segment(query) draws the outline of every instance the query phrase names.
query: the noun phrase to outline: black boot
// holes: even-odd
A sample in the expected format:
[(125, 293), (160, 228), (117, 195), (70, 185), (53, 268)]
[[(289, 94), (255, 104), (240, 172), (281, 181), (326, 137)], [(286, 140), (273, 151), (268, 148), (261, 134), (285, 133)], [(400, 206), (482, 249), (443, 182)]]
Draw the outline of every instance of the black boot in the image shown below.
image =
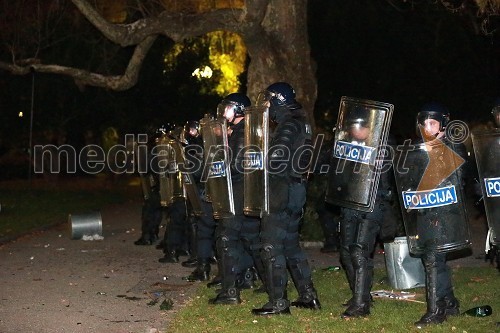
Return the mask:
[(347, 303), (350, 303), (347, 308), (342, 314), (341, 317), (345, 319), (351, 318), (362, 317), (366, 316), (370, 314), (371, 297), (370, 293), (373, 273), (373, 268), (369, 267), (368, 260), (369, 253), (363, 243), (358, 244), (354, 244), (350, 246), (350, 251), (354, 269), (355, 277), (353, 298)]
[(446, 303), (444, 299), (437, 299), (437, 269), (435, 257), (431, 252), (429, 255), (424, 255), (424, 265), (426, 276), (426, 292), (427, 312), (423, 315), (419, 321), (415, 322), (415, 326), (418, 328), (422, 328), (428, 325), (443, 323), (446, 319)]
[(184, 267), (196, 267), (198, 264), (198, 259), (195, 257), (182, 262), (181, 265)]
[[(350, 253), (348, 245), (346, 245), (347, 241), (345, 239), (340, 243), (342, 244), (339, 250), (340, 258), (341, 263), (346, 275), (346, 278), (348, 282), (352, 295), (354, 295), (355, 277), (355, 272)], [(345, 223), (343, 227), (344, 233), (347, 234), (354, 231), (351, 230), (353, 223)], [(350, 306), (353, 302), (353, 297), (341, 305), (345, 306)]]
[(224, 236), (217, 241), (218, 252), (220, 255), (220, 270), (222, 277), (222, 288), (218, 293), (216, 297), (209, 300), (209, 304), (224, 304), (228, 305), (233, 304), (241, 304), (240, 291), (236, 286), (237, 280), (237, 275), (236, 271), (238, 266), (238, 262), (234, 256), (232, 255), (229, 246), (231, 244), (228, 237)]
[(429, 325), (443, 323), (446, 319), (446, 304), (444, 300), (435, 300), (435, 302), (431, 302), (431, 306), (429, 306), (429, 299), (427, 302), (427, 312), (423, 315), (419, 321), (415, 322), (415, 326), (418, 328), (422, 328)]
[(146, 239), (145, 237), (141, 236), (138, 240), (133, 243), (136, 245), (153, 245), (155, 241), (156, 240)]
[(179, 258), (176, 250), (171, 250), (167, 252), (166, 252), (163, 258), (160, 258), (158, 261), (162, 263), (177, 263), (179, 262)]
[(317, 310), (321, 309), (321, 305), (318, 298), (317, 293), (313, 285), (311, 276), (311, 272), (308, 261), (304, 259), (290, 259), (288, 263), (289, 271), (294, 284), (299, 294), (299, 296), (297, 300), (291, 303), (291, 305), (297, 307), (310, 309)]
[(255, 309), (252, 309), (252, 314), (261, 316), (278, 315), (289, 315), (291, 314), (288, 300), (284, 298), (277, 301), (271, 302), (266, 303), (263, 307)]
[(234, 287), (230, 288), (228, 288), (218, 293), (216, 297), (209, 300), (209, 304), (224, 305), (231, 305), (240, 304), (241, 302), (240, 293), (238, 289)]
[(299, 298), (291, 303), (292, 306), (301, 308), (305, 308), (313, 310), (317, 310), (321, 309), (321, 305), (319, 300), (317, 296), (317, 292), (313, 286), (309, 286), (299, 293)]
[(200, 261), (197, 266), (195, 270), (188, 276), (184, 279), (190, 282), (201, 281), (208, 281), (210, 276), (210, 268), (211, 270), (210, 264), (209, 264), (207, 259), (200, 259)]
[(216, 260), (217, 268), (217, 274), (207, 285), (208, 288), (216, 287), (220, 287), (222, 284), (222, 269), (223, 271), (222, 264), (222, 259), (221, 261), (219, 257), (219, 260)]
[(197, 228), (196, 219), (194, 216), (190, 216), (189, 220), (190, 224), (189, 235), (189, 240), (190, 256), (188, 260), (182, 262), (181, 265), (185, 267), (196, 267), (198, 262), (197, 257), (197, 233), (198, 235)]
[(446, 309), (445, 311), (447, 316), (456, 316), (460, 314), (460, 310), (459, 308), (460, 304), (459, 302), (451, 292), (451, 295), (448, 295), (444, 297), (445, 305), (446, 303)]
[(262, 257), (263, 262), (266, 269), (266, 286), (269, 298), (269, 302), (264, 305), (260, 308), (252, 309), (252, 314), (262, 316), (285, 314), (290, 314), (290, 303), (287, 298), (286, 292), (287, 278), (287, 270), (285, 264), (277, 264), (273, 246), (269, 245), (265, 245), (263, 248)]

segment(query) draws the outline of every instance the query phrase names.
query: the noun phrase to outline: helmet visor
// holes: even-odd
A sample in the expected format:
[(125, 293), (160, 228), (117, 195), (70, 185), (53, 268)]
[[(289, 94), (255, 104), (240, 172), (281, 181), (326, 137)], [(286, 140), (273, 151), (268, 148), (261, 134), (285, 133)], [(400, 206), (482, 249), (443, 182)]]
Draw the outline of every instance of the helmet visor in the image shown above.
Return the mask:
[(217, 117), (223, 117), (230, 121), (234, 119), (236, 115), (238, 107), (237, 103), (230, 101), (224, 100), (218, 105), (217, 110)]
[(418, 135), (420, 131), (424, 131), (426, 136), (435, 136), (439, 134), (443, 130), (446, 123), (446, 118), (447, 116), (439, 112), (431, 111), (427, 111), (421, 112), (417, 115), (417, 125), (419, 129), (417, 132)]
[(272, 92), (265, 90), (260, 92), (257, 98), (256, 105), (257, 106), (261, 106), (268, 107), (270, 106), (270, 102), (273, 97), (275, 97), (276, 94)]

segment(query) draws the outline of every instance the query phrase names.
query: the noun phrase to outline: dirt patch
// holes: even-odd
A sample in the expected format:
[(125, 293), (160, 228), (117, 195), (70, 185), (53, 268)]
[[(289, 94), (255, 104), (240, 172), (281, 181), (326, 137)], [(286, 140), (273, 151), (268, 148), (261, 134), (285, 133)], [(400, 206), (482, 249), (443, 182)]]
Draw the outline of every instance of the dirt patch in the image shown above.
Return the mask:
[[(132, 243), (140, 237), (141, 202), (130, 202), (123, 205), (110, 206), (101, 210), (104, 240), (93, 241), (71, 240), (71, 227), (66, 224), (21, 237), (0, 247), (0, 269), (3, 273), (0, 278), (0, 332), (6, 333), (23, 331), (30, 332), (166, 332), (171, 317), (188, 302), (199, 285), (186, 283), (182, 278), (193, 270), (177, 264), (162, 264), (157, 261), (163, 254), (153, 246), (136, 246)], [(163, 303), (171, 303), (171, 310), (165, 310)]]

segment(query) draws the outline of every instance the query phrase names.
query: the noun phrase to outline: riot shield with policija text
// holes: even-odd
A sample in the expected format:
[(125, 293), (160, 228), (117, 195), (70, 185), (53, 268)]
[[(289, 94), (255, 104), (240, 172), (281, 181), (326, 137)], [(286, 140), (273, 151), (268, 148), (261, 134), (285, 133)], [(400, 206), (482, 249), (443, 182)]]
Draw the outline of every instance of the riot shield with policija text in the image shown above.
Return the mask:
[(470, 246), (470, 238), (463, 187), (461, 176), (459, 169), (464, 160), (460, 157), (447, 145), (437, 139), (431, 142), (407, 146), (398, 148), (395, 155), (394, 172), (410, 253), (418, 256), (430, 251), (441, 253), (459, 250)]
[[(178, 188), (178, 195), (182, 194), (179, 187), (175, 184), (180, 184), (182, 183), (183, 187), (182, 192), (188, 200), (191, 205), (192, 211), (195, 216), (200, 216), (204, 214), (201, 201), (199, 194), (198, 188), (195, 182), (193, 175), (189, 172), (183, 171), (188, 169), (184, 167), (179, 167), (179, 165), (186, 166), (186, 159), (184, 149), (180, 141), (173, 137), (171, 137), (169, 143), (172, 148), (175, 155), (174, 160), (176, 164), (176, 170), (179, 171), (175, 173), (175, 178), (176, 182), (173, 182), (174, 188)], [(177, 180), (180, 174), (182, 182), (180, 183)]]
[(383, 159), (381, 157), (388, 137), (394, 106), (391, 104), (375, 101), (353, 98), (345, 96), (341, 98), (339, 113), (335, 132), (334, 145), (331, 157), (325, 201), (331, 204), (367, 212), (373, 212)]
[(492, 245), (500, 245), (500, 129), (496, 129), (488, 131), (472, 134), (472, 139), (481, 186), (486, 214), (490, 235), (490, 241)]
[(245, 109), (245, 135), (244, 168), (244, 214), (251, 216), (261, 216), (269, 212), (269, 189), (267, 163), (266, 164), (269, 141), (269, 113), (267, 107), (253, 107)]
[(221, 117), (216, 119), (204, 119), (201, 123), (201, 128), (204, 145), (205, 163), (205, 170), (206, 180), (213, 209), (213, 214), (215, 219), (234, 216), (235, 212), (230, 165), (230, 158), (227, 133), (227, 120)]

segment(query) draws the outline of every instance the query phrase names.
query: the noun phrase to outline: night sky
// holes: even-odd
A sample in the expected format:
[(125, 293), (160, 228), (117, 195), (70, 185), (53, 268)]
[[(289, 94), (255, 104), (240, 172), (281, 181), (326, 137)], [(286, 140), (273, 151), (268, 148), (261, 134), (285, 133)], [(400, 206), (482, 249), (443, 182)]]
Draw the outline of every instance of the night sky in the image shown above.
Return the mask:
[[(317, 73), (319, 88), (316, 116), (320, 124), (321, 114), (330, 109), (334, 123), (340, 99), (344, 95), (377, 100), (394, 104), (395, 110), (392, 127), (393, 132), (407, 137), (414, 129), (414, 117), (423, 105), (432, 101), (440, 103), (450, 111), (452, 119), (459, 119), (469, 122), (490, 120), (490, 112), (496, 99), (500, 98), (500, 50), (499, 35), (475, 34), (470, 17), (437, 10), (435, 6), (422, 5), (413, 10), (409, 6), (400, 12), (383, 0), (371, 1), (329, 1), (311, 0), (309, 14), (316, 19), (310, 21), (310, 40), (313, 55), (318, 67)], [(332, 123), (330, 118), (326, 123)]]
[[(421, 106), (431, 101), (443, 103), (450, 111), (452, 119), (460, 119), (471, 123), (490, 120), (490, 111), (494, 103), (500, 96), (500, 33), (489, 35), (475, 33), (473, 23), (480, 21), (459, 13), (455, 14), (439, 9), (429, 1), (419, 1), (419, 5), (413, 9), (404, 1), (405, 7), (397, 9), (384, 0), (309, 0), (309, 30), (312, 55), (317, 65), (318, 95), (315, 112), (317, 125), (329, 128), (335, 123), (341, 96), (371, 99), (394, 104), (395, 110), (392, 126), (393, 133), (404, 138), (413, 134), (415, 116)], [(69, 140), (77, 140), (86, 127), (102, 130), (108, 126), (115, 126), (124, 131), (142, 132), (150, 126), (158, 126), (174, 114), (180, 115), (176, 121), (183, 123), (187, 117), (200, 116), (214, 108), (220, 97), (200, 95), (189, 74), (193, 67), (188, 59), (183, 61), (184, 71), (166, 81), (162, 76), (162, 54), (172, 43), (165, 38), (160, 38), (153, 47), (142, 70), (138, 84), (126, 92), (114, 92), (87, 86), (82, 93), (70, 78), (52, 75), (37, 75), (35, 97), (35, 131), (48, 126), (66, 126)], [(18, 120), (17, 109), (29, 114), (31, 99), (31, 76), (16, 77), (4, 72), (0, 74), (0, 104), (4, 110), (12, 110), (4, 120), (2, 132), (10, 137), (23, 136), (16, 141), (25, 141), (29, 123), (28, 117)], [(176, 111), (168, 115), (168, 110)]]

